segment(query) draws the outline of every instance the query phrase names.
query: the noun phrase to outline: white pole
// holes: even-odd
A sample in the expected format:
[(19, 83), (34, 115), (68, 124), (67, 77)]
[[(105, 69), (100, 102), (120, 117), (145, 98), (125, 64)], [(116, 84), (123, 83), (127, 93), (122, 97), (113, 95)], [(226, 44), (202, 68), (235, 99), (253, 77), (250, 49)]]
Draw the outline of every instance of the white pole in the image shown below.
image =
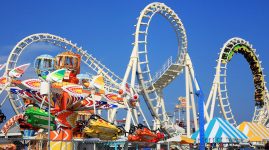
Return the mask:
[(210, 120), (213, 119), (214, 111), (215, 104), (217, 91), (217, 87), (215, 86), (214, 85), (213, 93), (213, 97), (210, 111)]
[(191, 78), (188, 79), (190, 79), (189, 82), (190, 87), (188, 88), (190, 88), (190, 92), (193, 93), (189, 96), (191, 96), (191, 103), (193, 114), (194, 124), (195, 130), (198, 130), (197, 116), (196, 111), (196, 107), (194, 99), (194, 93), (192, 83)]
[(131, 118), (131, 110), (129, 109), (132, 109), (128, 107), (127, 110), (127, 114), (125, 124), (125, 130), (128, 132), (130, 130)]
[(139, 110), (139, 111), (141, 114), (148, 128), (150, 129), (150, 127), (146, 118), (141, 108), (139, 103), (138, 102), (137, 106)]
[(185, 77), (186, 93), (186, 116), (187, 132), (187, 137), (190, 137), (190, 109), (189, 105), (190, 107), (189, 102), (189, 81), (188, 83), (189, 77), (188, 70), (188, 66), (185, 65)]
[(134, 47), (132, 52), (130, 60), (128, 65), (123, 79), (122, 83), (121, 87), (122, 85), (121, 89), (122, 88), (124, 87), (126, 82), (127, 82), (130, 72), (133, 66), (133, 62), (134, 64), (133, 59), (134, 55), (137, 55), (134, 53), (138, 52), (134, 49), (136, 49), (136, 47)]
[(49, 106), (49, 110), (48, 111), (49, 115), (48, 130), (48, 149), (50, 149), (50, 133), (51, 119), (51, 112), (50, 114), (51, 110), (51, 106), (50, 95), (50, 90), (51, 86), (50, 82), (48, 82), (49, 86), (48, 87), (48, 92), (49, 90), (48, 94), (47, 98), (48, 96)]
[[(186, 54), (186, 63), (189, 68), (190, 74), (194, 83), (196, 90), (199, 91), (200, 89), (200, 88), (196, 79), (195, 76), (191, 60), (188, 54)], [(207, 111), (207, 109), (204, 109), (204, 113), (207, 121), (211, 120), (210, 119), (210, 117)], [(205, 104), (204, 103), (204, 108), (206, 108)]]
[(214, 88), (215, 82), (215, 78), (213, 84), (213, 85), (210, 91), (210, 93), (206, 102), (205, 110), (207, 110), (212, 99)]
[(132, 117), (134, 121), (134, 125), (136, 125), (140, 122), (138, 120), (137, 109), (135, 108), (131, 108), (132, 116)]

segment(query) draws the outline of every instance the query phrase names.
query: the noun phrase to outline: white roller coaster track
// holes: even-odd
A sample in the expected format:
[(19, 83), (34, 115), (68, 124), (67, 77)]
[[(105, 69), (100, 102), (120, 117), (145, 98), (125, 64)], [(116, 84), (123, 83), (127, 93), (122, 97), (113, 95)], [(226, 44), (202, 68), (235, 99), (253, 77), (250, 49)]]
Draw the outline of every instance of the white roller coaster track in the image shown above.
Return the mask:
[[(228, 62), (228, 58), (223, 60), (222, 55), (225, 54), (229, 55), (228, 54), (236, 45), (240, 44), (249, 47), (257, 59), (258, 59), (258, 55), (255, 54), (256, 50), (251, 47), (253, 46), (243, 39), (239, 38), (232, 38), (226, 42), (222, 48), (218, 58), (217, 63), (216, 72), (212, 87), (206, 104), (206, 110), (210, 110), (210, 115), (209, 120), (213, 118), (214, 114), (215, 102), (218, 98), (221, 109), (221, 111), (225, 119), (235, 126), (237, 126), (237, 123), (234, 117), (231, 106), (229, 101), (227, 85), (227, 64), (229, 63), (222, 63), (224, 62)], [(268, 100), (269, 96), (266, 87), (265, 90), (264, 104), (262, 108), (255, 106), (255, 110), (253, 118), (253, 122), (257, 122), (266, 125), (268, 121), (269, 117), (268, 106)], [(258, 60), (259, 64), (260, 68), (261, 66), (261, 62)], [(265, 87), (265, 82), (263, 82), (264, 86)], [(264, 78), (264, 75), (261, 76)]]
[[(34, 43), (40, 42), (44, 42), (52, 44), (63, 49), (67, 51), (72, 51), (81, 55), (81, 60), (91, 69), (97, 73), (102, 73), (104, 77), (106, 85), (104, 86), (106, 87), (108, 91), (119, 92), (115, 89), (118, 89), (120, 86), (121, 81), (122, 83), (122, 79), (115, 74), (99, 61), (80, 47), (70, 41), (69, 41), (64, 38), (54, 35), (47, 33), (37, 33), (39, 34), (34, 34), (26, 37), (19, 42), (17, 44), (13, 49), (10, 54), (8, 58), (6, 68), (6, 73), (15, 67), (20, 56), (25, 49), (26, 48), (30, 45)], [(20, 98), (15, 94), (10, 93), (7, 86), (8, 95), (9, 93), (9, 98), (13, 108), (17, 115), (23, 111), (23, 104)], [(0, 95), (5, 89), (6, 88), (2, 88), (0, 92)], [(6, 85), (9, 86), (11, 85)]]
[[(128, 78), (131, 71), (132, 71), (131, 78), (131, 86), (135, 86), (135, 79), (137, 76), (139, 83), (140, 89), (140, 93), (142, 94), (145, 101), (155, 121), (155, 128), (163, 127), (170, 135), (176, 132), (172, 124), (173, 124), (169, 118), (166, 111), (163, 97), (162, 96), (162, 89), (158, 89), (158, 90), (154, 87), (154, 83), (152, 78), (150, 69), (149, 65), (148, 52), (147, 43), (148, 45), (148, 30), (150, 23), (152, 19), (155, 14), (159, 14), (166, 18), (172, 26), (175, 32), (178, 43), (178, 55), (175, 63), (179, 65), (184, 65), (184, 61), (187, 50), (187, 39), (185, 29), (180, 19), (176, 13), (169, 7), (162, 3), (155, 2), (148, 5), (142, 10), (138, 19), (138, 23), (136, 25), (136, 30), (134, 34), (135, 40), (133, 44), (134, 46), (129, 64), (124, 77), (123, 82), (124, 84)], [(179, 74), (179, 73), (173, 75), (173, 78)]]

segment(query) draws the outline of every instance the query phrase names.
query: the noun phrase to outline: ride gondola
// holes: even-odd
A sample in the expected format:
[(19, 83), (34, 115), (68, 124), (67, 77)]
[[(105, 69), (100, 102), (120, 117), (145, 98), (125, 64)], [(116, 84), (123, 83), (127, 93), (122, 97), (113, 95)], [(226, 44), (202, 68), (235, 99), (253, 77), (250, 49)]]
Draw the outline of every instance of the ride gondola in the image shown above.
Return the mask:
[(101, 117), (97, 115), (91, 115), (86, 126), (83, 130), (84, 133), (88, 136), (94, 138), (98, 138), (101, 140), (114, 140), (118, 139), (119, 136), (124, 134), (125, 133), (124, 129), (115, 125), (114, 124), (107, 121)]
[(138, 124), (138, 126), (132, 126), (130, 129), (128, 137), (128, 141), (137, 142), (145, 142), (156, 143), (161, 140), (164, 139), (164, 133), (160, 132), (159, 130), (155, 131), (151, 130), (142, 124)]
[(80, 68), (81, 56), (72, 52), (68, 51), (69, 52), (64, 52), (56, 56), (56, 60), (55, 67), (57, 69), (67, 69), (65, 73), (65, 77), (64, 77), (63, 81), (78, 84), (79, 82), (78, 78), (75, 76), (80, 73)]
[(35, 68), (35, 72), (36, 72), (38, 76), (43, 77), (41, 78), (46, 79), (46, 76), (51, 72), (55, 70), (55, 69), (54, 65), (55, 61), (54, 57), (53, 57), (50, 55), (45, 54), (43, 55), (38, 56), (35, 60), (34, 66)]

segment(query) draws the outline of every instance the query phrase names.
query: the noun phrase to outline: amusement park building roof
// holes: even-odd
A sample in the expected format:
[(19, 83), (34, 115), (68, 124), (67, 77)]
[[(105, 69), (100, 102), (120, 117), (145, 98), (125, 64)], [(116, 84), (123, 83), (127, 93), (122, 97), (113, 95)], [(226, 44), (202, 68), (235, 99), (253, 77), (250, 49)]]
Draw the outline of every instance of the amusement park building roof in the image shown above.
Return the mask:
[[(213, 118), (212, 120), (207, 123), (204, 127), (205, 131), (205, 142), (208, 143), (237, 143), (245, 141), (249, 138), (240, 131), (233, 126), (227, 121), (223, 119), (219, 118)], [(199, 130), (192, 134), (191, 138), (195, 140), (197, 144), (198, 142), (199, 144), (200, 133), (199, 135)]]
[(248, 122), (242, 122), (237, 128), (246, 135), (247, 135), (250, 141), (253, 142), (259, 142), (267, 140), (269, 140), (269, 130), (264, 126), (260, 124)]

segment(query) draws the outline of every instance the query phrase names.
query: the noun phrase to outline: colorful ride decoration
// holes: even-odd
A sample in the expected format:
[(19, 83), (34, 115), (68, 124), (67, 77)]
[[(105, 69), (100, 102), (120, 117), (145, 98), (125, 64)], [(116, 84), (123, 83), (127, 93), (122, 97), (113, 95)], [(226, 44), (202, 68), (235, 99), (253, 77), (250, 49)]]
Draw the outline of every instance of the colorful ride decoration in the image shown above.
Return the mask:
[(138, 126), (132, 126), (129, 132), (128, 139), (128, 141), (135, 142), (146, 142), (157, 143), (159, 141), (164, 139), (164, 133), (163, 133), (159, 131), (153, 131), (148, 128), (145, 126), (141, 124), (138, 124)]
[(51, 131), (50, 134), (50, 138), (51, 140), (50, 145), (50, 149), (53, 150), (72, 150), (73, 148), (73, 143), (71, 142), (72, 138), (72, 130), (64, 128), (60, 128), (59, 130), (55, 131)]
[(27, 64), (26, 64), (19, 66), (15, 68), (10, 71), (9, 71), (8, 75), (10, 76), (8, 77), (14, 78), (18, 78), (22, 76), (30, 65), (29, 63)]

